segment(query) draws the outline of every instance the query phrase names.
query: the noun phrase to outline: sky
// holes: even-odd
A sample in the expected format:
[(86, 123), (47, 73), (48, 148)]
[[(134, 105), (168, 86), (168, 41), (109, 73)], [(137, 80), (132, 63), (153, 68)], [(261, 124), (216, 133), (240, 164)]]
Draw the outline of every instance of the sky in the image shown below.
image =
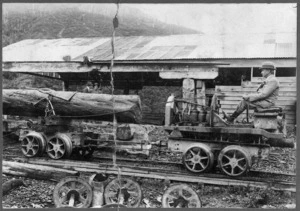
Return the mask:
[[(197, 4), (120, 4), (120, 14), (132, 13), (132, 8), (148, 15), (155, 19), (163, 22), (187, 27), (208, 34), (226, 34), (261, 33), (296, 33), (297, 23), (297, 9), (295, 3), (265, 4), (204, 4), (199, 3)], [(65, 8), (75, 7), (81, 10), (97, 13), (104, 13), (113, 17), (116, 11), (116, 4), (36, 4), (22, 4), (3, 4), (3, 12), (12, 11), (37, 10), (51, 10)]]
[(188, 4), (170, 5), (140, 5), (139, 8), (144, 12), (152, 15), (158, 19), (168, 23), (171, 23), (184, 26), (201, 31), (207, 34), (222, 33), (242, 33), (246, 32), (250, 33), (289, 32), (296, 32), (296, 15), (297, 13), (296, 4), (196, 4), (190, 5)]

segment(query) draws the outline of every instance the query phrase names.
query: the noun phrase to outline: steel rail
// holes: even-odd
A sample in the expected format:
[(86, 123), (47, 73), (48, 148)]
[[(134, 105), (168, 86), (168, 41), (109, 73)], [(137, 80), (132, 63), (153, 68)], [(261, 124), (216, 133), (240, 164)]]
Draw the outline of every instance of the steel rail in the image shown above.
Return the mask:
[[(296, 183), (283, 181), (268, 181), (265, 177), (259, 181), (247, 180), (243, 180), (236, 178), (231, 178), (225, 177), (218, 175), (221, 177), (213, 177), (211, 174), (206, 176), (202, 175), (196, 175), (196, 176), (185, 173), (171, 171), (161, 172), (148, 168), (143, 169), (139, 168), (131, 168), (118, 166), (120, 167), (122, 176), (129, 176), (147, 178), (166, 180), (178, 182), (182, 182), (204, 184), (214, 185), (229, 186), (241, 186), (248, 187), (269, 188), (275, 190), (285, 191), (296, 192)], [(81, 162), (70, 160), (55, 160), (34, 158), (20, 158), (18, 159), (14, 159), (19, 161), (32, 164), (57, 167), (78, 171), (78, 172), (93, 173), (110, 174), (117, 175), (121, 172), (119, 170), (113, 166), (105, 165), (97, 163), (85, 162)]]
[[(153, 164), (168, 165), (172, 165), (183, 166), (183, 164), (179, 162), (162, 161), (148, 160), (140, 160), (125, 158), (117, 158), (118, 161), (128, 162), (141, 163), (149, 163)], [(257, 170), (251, 170), (249, 171), (253, 173), (264, 174), (270, 174), (280, 176), (287, 176), (296, 177), (296, 174), (292, 173), (283, 173), (273, 172)], [(104, 157), (94, 156), (93, 159), (96, 160), (112, 160), (112, 158), (108, 157)]]

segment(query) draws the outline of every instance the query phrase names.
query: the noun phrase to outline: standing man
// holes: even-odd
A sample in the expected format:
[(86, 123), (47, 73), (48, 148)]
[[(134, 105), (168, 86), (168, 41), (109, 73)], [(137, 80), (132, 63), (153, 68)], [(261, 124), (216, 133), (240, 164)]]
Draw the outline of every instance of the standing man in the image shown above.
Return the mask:
[(278, 79), (274, 76), (274, 71), (276, 68), (274, 64), (270, 62), (265, 62), (260, 69), (261, 71), (262, 76), (264, 79), (264, 81), (257, 90), (258, 93), (254, 94), (246, 95), (243, 96), (243, 99), (238, 105), (235, 112), (230, 116), (228, 116), (224, 113), (225, 118), (226, 118), (228, 123), (233, 123), (236, 117), (237, 118), (249, 105), (249, 108), (268, 108), (272, 106), (274, 106), (279, 94), (279, 83)]

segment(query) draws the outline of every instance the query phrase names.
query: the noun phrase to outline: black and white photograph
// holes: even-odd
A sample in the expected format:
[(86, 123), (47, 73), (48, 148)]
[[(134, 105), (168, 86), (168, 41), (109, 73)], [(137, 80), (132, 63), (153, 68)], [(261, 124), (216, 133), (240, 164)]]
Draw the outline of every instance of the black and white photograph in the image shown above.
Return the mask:
[(296, 170), (297, 56), (297, 3), (128, 3), (116, 0), (109, 3), (2, 3), (2, 209), (64, 208), (223, 208), (296, 209)]

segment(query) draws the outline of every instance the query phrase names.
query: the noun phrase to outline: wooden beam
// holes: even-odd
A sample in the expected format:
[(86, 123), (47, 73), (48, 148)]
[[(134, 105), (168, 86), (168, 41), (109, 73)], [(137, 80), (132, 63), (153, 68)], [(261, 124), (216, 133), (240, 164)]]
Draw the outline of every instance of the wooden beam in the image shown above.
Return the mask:
[(57, 77), (53, 77), (45, 75), (42, 75), (38, 73), (24, 73), (24, 74), (36, 76), (41, 77), (52, 79), (57, 80), (63, 81), (63, 79)]
[(191, 70), (188, 68), (184, 69), (180, 72), (174, 71), (168, 71), (160, 72), (159, 75), (161, 78), (166, 79), (182, 79), (186, 78), (201, 79), (213, 79), (217, 77), (218, 75), (218, 68), (214, 67), (200, 67), (196, 69), (198, 70), (193, 69)]
[(60, 73), (72, 73), (89, 72), (95, 69), (100, 69), (100, 68), (99, 64), (98, 66), (92, 65), (93, 66), (82, 65), (81, 63), (75, 62), (23, 62), (25, 63), (19, 62), (4, 62), (2, 65), (2, 71), (5, 72), (9, 72), (30, 73), (41, 73), (45, 72)]

